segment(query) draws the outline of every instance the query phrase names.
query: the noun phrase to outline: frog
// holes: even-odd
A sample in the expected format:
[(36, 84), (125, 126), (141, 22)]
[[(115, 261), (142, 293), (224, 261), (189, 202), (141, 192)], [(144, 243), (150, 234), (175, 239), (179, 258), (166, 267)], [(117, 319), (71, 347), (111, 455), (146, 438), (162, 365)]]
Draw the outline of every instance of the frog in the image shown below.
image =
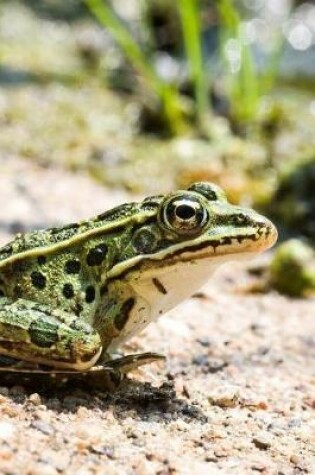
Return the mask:
[(146, 326), (193, 294), (206, 283), (218, 266), (230, 260), (247, 259), (271, 247), (277, 239), (277, 230), (272, 222), (252, 209), (229, 203), (223, 190), (218, 185), (207, 182), (196, 182), (185, 188), (162, 195), (149, 196), (141, 201), (123, 204), (88, 219), (66, 225), (19, 234), (10, 242), (0, 249), (0, 370), (17, 372), (110, 375), (110, 380), (118, 382), (129, 372), (145, 364), (164, 359), (162, 354), (151, 352), (124, 356), (117, 353), (122, 344), (143, 330)]

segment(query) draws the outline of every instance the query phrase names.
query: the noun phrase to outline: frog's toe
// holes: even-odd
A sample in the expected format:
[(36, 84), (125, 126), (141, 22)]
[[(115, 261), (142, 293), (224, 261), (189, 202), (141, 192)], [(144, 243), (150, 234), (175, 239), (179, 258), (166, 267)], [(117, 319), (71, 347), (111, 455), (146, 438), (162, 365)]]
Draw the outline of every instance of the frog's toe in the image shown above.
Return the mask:
[(109, 369), (115, 370), (119, 370), (122, 374), (126, 374), (144, 365), (159, 361), (165, 361), (165, 356), (160, 354), (151, 352), (139, 354), (133, 354), (106, 361), (104, 362), (104, 366)]

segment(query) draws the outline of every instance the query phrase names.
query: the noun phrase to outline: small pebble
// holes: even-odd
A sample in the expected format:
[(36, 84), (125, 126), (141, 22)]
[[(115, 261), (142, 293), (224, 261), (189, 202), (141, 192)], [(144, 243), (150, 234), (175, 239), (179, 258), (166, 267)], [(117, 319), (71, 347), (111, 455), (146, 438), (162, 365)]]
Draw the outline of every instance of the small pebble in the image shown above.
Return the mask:
[(63, 403), (66, 408), (72, 411), (74, 411), (76, 408), (77, 410), (79, 406), (85, 405), (87, 401), (84, 399), (80, 397), (72, 396), (68, 395), (70, 396), (66, 396), (63, 400)]
[(25, 394), (25, 388), (22, 386), (20, 386), (16, 385), (11, 388), (10, 393), (13, 396), (20, 396)]
[(219, 458), (227, 457), (231, 455), (233, 450), (231, 446), (227, 444), (223, 443), (225, 444), (218, 444), (218, 445), (214, 450), (214, 455)]
[(208, 369), (209, 373), (213, 374), (218, 372), (225, 368), (228, 364), (227, 362), (220, 358), (210, 358), (208, 362)]
[(0, 404), (5, 404), (7, 401), (7, 397), (4, 396), (0, 394)]
[(266, 468), (266, 464), (262, 462), (255, 462), (251, 467), (251, 469), (258, 472), (262, 472), (267, 473), (265, 472)]
[(292, 454), (290, 457), (290, 462), (298, 469), (307, 473), (308, 469), (307, 470), (306, 462), (302, 457), (295, 454)]
[(6, 387), (0, 387), (0, 394), (5, 397), (7, 397), (9, 394), (9, 389)]
[(239, 389), (235, 386), (231, 386), (225, 385), (226, 386), (221, 386), (216, 389), (213, 393), (208, 396), (208, 401), (213, 405), (226, 408), (227, 407), (235, 407), (238, 405), (240, 397)]
[(198, 338), (197, 341), (200, 345), (206, 348), (208, 348), (211, 344), (210, 339), (206, 337), (201, 337), (203, 338)]
[(260, 433), (262, 434), (259, 434), (252, 439), (252, 441), (257, 448), (261, 450), (266, 450), (270, 448), (272, 444), (272, 438), (269, 434), (265, 433)]
[(39, 406), (42, 402), (40, 395), (38, 393), (34, 393), (30, 395), (27, 401), (35, 406)]
[(57, 411), (60, 410), (61, 404), (60, 400), (56, 398), (49, 399), (47, 405), (49, 408), (49, 409)]
[(4, 402), (3, 407), (1, 407), (1, 416), (6, 415), (10, 417), (17, 417), (21, 411), (21, 408), (16, 406), (13, 404), (5, 404)]
[(40, 420), (37, 420), (32, 422), (31, 427), (32, 427), (38, 430), (44, 434), (47, 435), (51, 435), (55, 432), (54, 431), (53, 427), (49, 424), (45, 422)]

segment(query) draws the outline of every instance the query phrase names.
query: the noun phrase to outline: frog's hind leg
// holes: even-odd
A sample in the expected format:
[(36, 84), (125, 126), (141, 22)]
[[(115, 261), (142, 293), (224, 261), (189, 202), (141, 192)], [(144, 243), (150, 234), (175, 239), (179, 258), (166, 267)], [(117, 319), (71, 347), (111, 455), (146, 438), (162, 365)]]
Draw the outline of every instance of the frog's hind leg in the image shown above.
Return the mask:
[(0, 372), (12, 371), (17, 372), (21, 370), (21, 369), (25, 369), (27, 370), (36, 368), (37, 366), (36, 364), (28, 362), (15, 358), (6, 355), (0, 354)]
[(48, 306), (21, 299), (14, 301), (8, 298), (0, 298), (0, 355), (22, 361), (61, 369), (65, 368), (78, 371), (85, 371), (94, 365), (101, 353), (101, 341), (97, 332), (88, 324), (79, 320), (77, 316), (61, 310), (52, 310)]

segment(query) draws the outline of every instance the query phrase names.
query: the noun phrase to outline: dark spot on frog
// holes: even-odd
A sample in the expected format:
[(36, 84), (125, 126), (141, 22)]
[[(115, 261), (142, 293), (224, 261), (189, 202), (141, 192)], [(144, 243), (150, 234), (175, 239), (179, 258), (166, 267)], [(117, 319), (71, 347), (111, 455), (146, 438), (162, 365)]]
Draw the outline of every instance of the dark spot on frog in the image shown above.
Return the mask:
[(60, 228), (56, 228), (58, 232), (59, 231), (71, 230), (75, 230), (79, 229), (80, 225), (79, 223), (71, 223), (66, 225), (65, 225)]
[(74, 292), (73, 285), (70, 283), (65, 283), (63, 287), (62, 292), (65, 298), (70, 299), (74, 296)]
[(83, 307), (80, 303), (76, 303), (75, 306), (74, 311), (75, 315), (79, 316), (83, 309)]
[(125, 217), (130, 216), (136, 213), (135, 207), (135, 203), (128, 203), (126, 204), (120, 205), (97, 216), (97, 221), (109, 221), (107, 222), (117, 221), (120, 219), (124, 219)]
[(218, 201), (219, 197), (217, 191), (211, 187), (211, 185), (207, 183), (199, 182), (200, 183), (195, 183), (191, 185), (188, 189), (189, 191), (193, 191), (198, 193), (204, 196), (210, 201)]
[(40, 265), (44, 265), (46, 262), (47, 261), (46, 256), (42, 255), (39, 255), (37, 258), (38, 264)]
[(51, 243), (55, 243), (60, 242), (60, 241), (69, 239), (74, 236), (77, 232), (79, 225), (77, 224), (71, 224), (60, 228), (57, 227), (51, 228), (47, 230), (50, 234), (50, 241)]
[(54, 322), (51, 318), (47, 317), (43, 318), (37, 319), (32, 322), (29, 328), (29, 333), (32, 344), (33, 343), (39, 347), (44, 348), (50, 348), (58, 339), (58, 324)]
[(92, 303), (95, 299), (95, 288), (91, 285), (87, 287), (85, 293), (85, 297), (86, 303)]
[(3, 258), (6, 258), (12, 255), (13, 253), (13, 246), (10, 244), (8, 244), (1, 248), (1, 256), (3, 256)]
[(161, 281), (156, 278), (154, 278), (153, 277), (152, 282), (159, 292), (165, 295), (168, 293), (166, 288), (164, 286)]
[(80, 261), (78, 260), (72, 259), (74, 260), (68, 260), (65, 265), (65, 272), (68, 274), (76, 274), (80, 272), (81, 266)]
[(159, 204), (160, 204), (164, 197), (163, 195), (159, 195), (155, 196), (152, 196), (145, 198), (143, 202), (141, 204), (141, 209), (145, 210), (146, 211), (152, 211), (158, 208)]
[(100, 290), (100, 296), (103, 297), (107, 291), (107, 286), (106, 284), (102, 286)]
[(227, 236), (225, 237), (220, 240), (220, 244), (223, 245), (230, 245), (232, 243), (232, 239), (229, 237)]
[(119, 314), (115, 317), (115, 321), (114, 323), (117, 330), (121, 331), (124, 327), (128, 320), (130, 312), (132, 309), (135, 303), (135, 299), (131, 297), (130, 296), (122, 305)]
[(22, 289), (21, 285), (17, 284), (14, 288), (14, 297), (17, 298), (23, 297), (23, 287)]
[(90, 250), (87, 255), (87, 264), (90, 266), (96, 266), (100, 265), (103, 261), (105, 257), (107, 252), (107, 248), (106, 244), (99, 244), (99, 245)]
[(76, 319), (68, 326), (73, 330), (80, 331), (86, 335), (90, 335), (93, 334), (94, 330), (93, 329), (90, 325), (86, 323), (81, 321), (81, 320)]
[[(31, 307), (30, 305), (29, 307), (29, 302), (28, 304), (25, 308), (25, 310), (30, 309), (34, 311), (37, 311), (48, 316), (49, 317), (51, 317), (51, 313), (52, 313), (46, 306), (40, 303), (32, 303)], [(20, 306), (21, 308), (21, 303)]]
[(31, 280), (34, 287), (40, 290), (42, 290), (45, 288), (46, 284), (46, 278), (42, 273), (37, 271), (33, 271), (31, 274)]

